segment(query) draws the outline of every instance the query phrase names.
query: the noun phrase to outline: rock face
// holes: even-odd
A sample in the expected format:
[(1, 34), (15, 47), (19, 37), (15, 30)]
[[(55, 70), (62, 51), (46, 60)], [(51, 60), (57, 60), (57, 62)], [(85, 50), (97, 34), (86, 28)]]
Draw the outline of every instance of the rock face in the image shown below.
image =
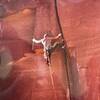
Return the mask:
[[(75, 47), (76, 49), (77, 57), (77, 61), (80, 75), (82, 84), (84, 89), (83, 90), (83, 94), (88, 95), (85, 99), (86, 100), (96, 100), (100, 99), (99, 91), (98, 86), (100, 86), (100, 85), (97, 84), (100, 83), (100, 82), (99, 78), (97, 78), (99, 74), (97, 76), (97, 73), (100, 73), (99, 68), (100, 62), (97, 61), (100, 59), (100, 27), (99, 29), (100, 21), (100, 6), (99, 8), (100, 1), (98, 0), (88, 0), (90, 1), (82, 0), (61, 0), (63, 1), (59, 1), (59, 13), (62, 24), (63, 29), (65, 38), (68, 43), (69, 47), (71, 45)], [(87, 80), (88, 77), (88, 82)], [(96, 81), (91, 81), (94, 80)], [(89, 85), (88, 83), (89, 81)], [(74, 2), (75, 1), (77, 2)], [(92, 76), (94, 77), (91, 77)], [(94, 94), (91, 94), (92, 93)]]
[[(99, 35), (100, 30), (99, 25), (100, 27), (100, 13), (99, 15), (100, 9), (100, 1), (98, 0), (57, 0), (58, 2), (58, 7), (60, 19), (64, 34), (65, 39), (69, 47), (73, 48), (74, 46), (74, 51), (76, 54), (77, 64), (74, 66), (77, 66), (79, 76), (78, 77), (80, 78), (81, 88), (82, 88), (80, 97), (82, 96), (81, 100), (84, 98), (84, 100), (99, 100), (100, 98), (99, 92), (100, 78), (99, 66), (100, 64), (99, 60), (100, 58), (100, 37), (100, 33)], [(10, 52), (11, 60), (17, 60), (21, 59), (24, 55), (24, 53), (31, 52), (31, 41), (33, 37), (39, 39), (43, 37), (43, 32), (47, 31), (51, 31), (52, 32), (54, 36), (59, 33), (59, 30), (55, 14), (53, 0), (0, 0), (0, 48), (5, 48)], [(18, 94), (19, 89), (16, 93), (22, 97), (23, 91), (21, 92), (22, 94)], [(1, 80), (1, 85), (6, 81)], [(28, 99), (30, 95), (26, 94), (25, 94)], [(9, 93), (10, 95), (9, 100), (11, 100), (11, 94)], [(14, 73), (14, 77), (18, 77)], [(38, 84), (42, 84), (40, 80)], [(15, 79), (8, 79), (12, 81)], [(18, 85), (20, 86), (19, 82), (18, 80)], [(79, 96), (79, 94), (75, 93), (76, 94)], [(33, 66), (37, 66), (35, 65), (33, 64)], [(1, 92), (2, 88), (0, 88)], [(5, 98), (4, 96), (4, 100), (6, 100)], [(26, 100), (25, 98), (22, 100)], [(39, 97), (38, 99), (35, 100), (39, 100)], [(94, 80), (96, 81), (91, 81)], [(92, 91), (93, 93), (90, 92)]]
[(4, 17), (6, 13), (6, 10), (3, 5), (0, 5), (0, 18)]

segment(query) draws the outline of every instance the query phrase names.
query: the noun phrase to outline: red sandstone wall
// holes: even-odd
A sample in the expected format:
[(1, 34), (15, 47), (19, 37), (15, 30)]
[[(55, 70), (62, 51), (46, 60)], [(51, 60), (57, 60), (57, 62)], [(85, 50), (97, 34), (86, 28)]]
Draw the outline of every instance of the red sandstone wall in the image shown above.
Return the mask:
[[(100, 64), (99, 60), (100, 58), (100, 27), (99, 29), (100, 23), (100, 2), (99, 0), (77, 0), (76, 2), (73, 0), (60, 0), (58, 6), (59, 4), (59, 14), (60, 16), (63, 29), (65, 38), (69, 45), (71, 45), (75, 47), (76, 48), (78, 65), (81, 79), (83, 87), (83, 94), (88, 95), (85, 99), (86, 100), (98, 100), (100, 99), (99, 90), (100, 79), (98, 78), (100, 75), (99, 66)], [(89, 86), (89, 88), (86, 87)], [(99, 74), (97, 74), (98, 72)], [(88, 77), (88, 81), (87, 80)], [(88, 83), (89, 81), (89, 85)], [(88, 76), (87, 75), (88, 73)]]
[(2, 28), (0, 32), (0, 40), (2, 47), (1, 45), (1, 49), (3, 47), (9, 49), (11, 52), (12, 58), (19, 58), (25, 55), (24, 54), (24, 53), (32, 51), (31, 50), (31, 42), (33, 35), (32, 36), (33, 32), (34, 24), (33, 26), (34, 21), (34, 17), (31, 15), (35, 12), (33, 10), (33, 12), (27, 9), (26, 10), (20, 11), (20, 12), (13, 15), (9, 16), (5, 18), (0, 23)]
[[(100, 2), (99, 0), (87, 0), (89, 1), (83, 0), (77, 0), (76, 2), (73, 0), (59, 0), (58, 4), (59, 6), (59, 13), (61, 20), (62, 25), (64, 33), (64, 36), (68, 44), (73, 46), (76, 48), (77, 56), (77, 62), (79, 70), (81, 82), (83, 87), (82, 94), (88, 95), (89, 96), (85, 97), (85, 100), (90, 100), (90, 96), (91, 98), (91, 100), (99, 100), (100, 98), (98, 95), (99, 93), (99, 86), (100, 82), (99, 75), (99, 69), (100, 61), (99, 63), (100, 56), (99, 58), (100, 46), (100, 38), (99, 40), (100, 33), (99, 35), (100, 29), (99, 27), (100, 23), (100, 16), (99, 11), (100, 13), (100, 6), (99, 8)], [(32, 16), (32, 13), (29, 11), (27, 15), (24, 11), (24, 15), (20, 13), (17, 14), (6, 18), (4, 21), (5, 25), (9, 25), (7, 27), (7, 31), (3, 32), (3, 39), (9, 39), (5, 42), (2, 43), (9, 48), (11, 48), (12, 53), (13, 53), (19, 56), (19, 49), (23, 54), (23, 50), (26, 50), (27, 48), (31, 49), (31, 47), (25, 43), (21, 43), (19, 39), (28, 43), (30, 42), (34, 34), (36, 38), (40, 38), (41, 36), (41, 31), (45, 31), (52, 30), (52, 33), (53, 31), (55, 35), (59, 31), (55, 31), (57, 30), (55, 19), (54, 21), (55, 17), (52, 11), (53, 9), (52, 7), (47, 10), (48, 6), (40, 6), (43, 5), (50, 3), (48, 2), (42, 1), (40, 2), (35, 3), (35, 8), (37, 4), (37, 6), (35, 15)], [(12, 6), (13, 9), (17, 8), (14, 6)], [(23, 1), (20, 5), (20, 7), (22, 3), (28, 1)], [(13, 44), (18, 44), (16, 49), (16, 45)], [(92, 91), (95, 93), (94, 94), (90, 92)], [(11, 8), (9, 4), (9, 9)], [(11, 6), (13, 4), (12, 2)], [(51, 12), (50, 10), (51, 9), (52, 9)], [(50, 13), (48, 13), (49, 11), (50, 11)], [(12, 38), (13, 40), (13, 41), (11, 40)], [(15, 41), (19, 40), (18, 41), (18, 42)], [(27, 4), (26, 2), (25, 5)], [(88, 86), (89, 88), (86, 87)], [(1, 37), (1, 33), (0, 35)]]

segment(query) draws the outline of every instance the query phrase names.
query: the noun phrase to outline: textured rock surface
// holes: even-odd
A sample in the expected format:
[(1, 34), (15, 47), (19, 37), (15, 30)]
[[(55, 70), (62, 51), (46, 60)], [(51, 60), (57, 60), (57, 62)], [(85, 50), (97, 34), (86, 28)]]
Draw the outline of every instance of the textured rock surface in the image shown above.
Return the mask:
[[(75, 0), (77, 2), (74, 2), (74, 0), (62, 0), (63, 1), (59, 1), (59, 12), (63, 28), (65, 38), (68, 43), (68, 45), (71, 45), (75, 47), (76, 49), (77, 57), (77, 61), (80, 75), (82, 84), (83, 86), (83, 95), (84, 93), (86, 97), (85, 100), (99, 100), (100, 98), (99, 90), (100, 84), (100, 73), (99, 69), (100, 61), (99, 63), (100, 55), (100, 27), (99, 29), (100, 23), (100, 6), (99, 8), (100, 1), (98, 0), (87, 0), (89, 1), (83, 0)], [(88, 82), (87, 80), (88, 77)]]
[[(47, 79), (49, 82), (50, 78), (51, 77), (47, 78), (49, 73), (47, 71), (47, 77), (45, 76), (42, 82), (41, 79), (38, 81), (38, 70), (34, 73), (27, 72), (23, 74), (20, 77), (20, 72), (28, 70), (26, 66), (31, 66), (30, 70), (34, 69), (35, 67), (40, 68), (41, 66), (39, 62), (35, 63), (36, 62), (30, 63), (30, 62), (34, 61), (32, 60), (32, 56), (37, 58), (36, 59), (42, 63), (43, 63), (41, 60), (41, 56), (38, 57), (33, 55), (33, 53), (31, 57), (27, 58), (27, 57), (22, 60), (21, 65), (15, 65), (18, 67), (11, 67), (9, 64), (11, 64), (10, 61), (17, 60), (23, 58), (25, 52), (31, 52), (31, 40), (33, 36), (37, 38), (38, 39), (42, 37), (43, 35), (44, 34), (40, 32), (50, 31), (51, 30), (55, 36), (59, 31), (57, 24), (56, 19), (54, 12), (54, 9), (52, 4), (54, 0), (0, 0), (0, 4), (4, 5), (4, 6), (6, 10), (6, 14), (3, 15), (6, 16), (2, 19), (0, 19), (0, 45), (1, 51), (0, 51), (2, 54), (2, 48), (6, 49), (11, 58), (8, 64), (6, 69), (6, 67), (5, 66), (5, 71), (9, 69), (12, 70), (7, 72), (11, 72), (7, 79), (2, 80), (1, 75), (0, 85), (1, 83), (0, 92), (0, 100), (11, 100), (13, 97), (13, 100), (32, 100), (30, 99), (40, 100), (40, 98), (43, 98), (43, 100), (66, 100), (66, 95), (64, 94), (68, 93), (64, 91), (64, 92), (60, 90), (56, 91), (59, 96), (58, 98), (55, 98), (54, 94), (50, 93), (54, 90), (51, 89), (47, 95), (47, 91), (42, 93), (39, 91), (39, 87), (37, 87), (38, 92), (35, 92), (31, 94), (30, 93), (34, 91), (35, 87), (32, 91), (31, 87), (33, 87), (43, 85), (43, 83), (47, 83), (46, 84), (48, 88)], [(99, 15), (100, 9), (100, 1), (98, 0), (58, 0), (59, 11), (59, 15), (60, 17), (63, 30), (65, 39), (68, 44), (68, 46), (73, 48), (74, 46), (74, 51), (72, 52), (75, 52), (77, 57), (77, 64), (72, 64), (76, 67), (77, 66), (79, 73), (79, 77), (77, 73), (75, 80), (73, 80), (73, 82), (77, 82), (78, 77), (80, 78), (81, 88), (78, 89), (81, 90), (81, 95), (80, 95), (76, 93), (72, 95), (82, 96), (83, 97), (79, 100), (85, 99), (83, 100), (99, 100), (100, 98), (100, 93), (99, 89), (100, 85), (100, 73), (99, 69), (100, 61), (99, 63), (100, 55), (99, 57), (100, 47), (100, 38), (99, 40), (100, 34), (100, 27), (99, 29), (100, 21), (100, 13)], [(62, 76), (61, 68), (57, 71), (57, 66), (54, 62), (54, 71), (61, 74)], [(15, 84), (12, 88), (8, 88), (12, 83), (16, 83)], [(5, 90), (7, 88), (10, 92), (6, 91), (3, 95), (2, 90)], [(73, 87), (73, 91), (76, 91), (77, 85)], [(31, 79), (31, 75), (36, 76), (36, 80), (33, 76)], [(42, 66), (43, 68), (47, 67), (45, 64)], [(2, 66), (0, 66), (0, 70), (2, 73)], [(13, 68), (19, 68), (17, 74), (17, 69), (11, 69)], [(76, 72), (73, 67), (74, 76)], [(63, 80), (58, 80), (57, 84), (62, 81)], [(59, 74), (57, 78), (62, 78)], [(45, 97), (41, 97), (45, 94), (46, 94)], [(61, 62), (60, 66), (64, 64), (62, 63)], [(34, 80), (38, 83), (33, 82)], [(43, 86), (44, 90), (43, 91), (45, 90), (44, 86)], [(27, 64), (23, 63), (27, 62)], [(8, 83), (7, 85), (4, 83)], [(33, 96), (36, 95), (36, 97)], [(17, 79), (18, 76), (18, 81)]]

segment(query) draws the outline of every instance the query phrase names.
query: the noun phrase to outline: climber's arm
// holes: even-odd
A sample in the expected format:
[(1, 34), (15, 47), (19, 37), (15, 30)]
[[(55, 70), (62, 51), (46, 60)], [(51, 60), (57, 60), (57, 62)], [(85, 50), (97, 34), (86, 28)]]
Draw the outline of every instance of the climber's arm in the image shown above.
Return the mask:
[(33, 38), (32, 41), (34, 43), (42, 43), (43, 39), (37, 40)]

